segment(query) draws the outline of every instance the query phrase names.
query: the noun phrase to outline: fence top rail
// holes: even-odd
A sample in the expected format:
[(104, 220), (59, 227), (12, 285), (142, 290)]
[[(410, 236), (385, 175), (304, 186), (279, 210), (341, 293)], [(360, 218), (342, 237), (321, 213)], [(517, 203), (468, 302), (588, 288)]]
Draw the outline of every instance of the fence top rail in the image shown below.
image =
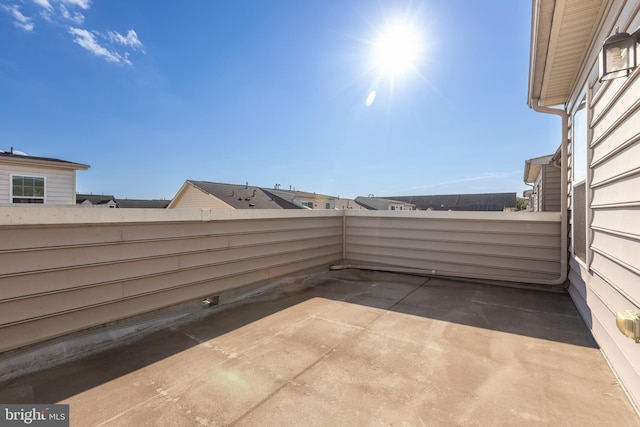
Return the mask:
[(473, 220), (528, 222), (559, 222), (561, 218), (560, 212), (475, 212), (447, 211), (374, 211), (352, 210), (291, 210), (267, 209), (245, 210), (201, 209), (196, 208), (182, 209), (124, 209), (92, 208), (72, 206), (9, 206), (0, 208), (0, 226), (57, 225), (87, 224), (177, 222), (200, 222), (224, 220), (281, 219), (339, 217), (385, 218), (420, 219), (475, 221)]
[(33, 207), (13, 206), (9, 207), (0, 207), (0, 226), (37, 225), (106, 224), (115, 223), (192, 222), (201, 222), (221, 220), (279, 219), (339, 217), (343, 215), (340, 211), (332, 210), (286, 210), (274, 209), (240, 210), (205, 209), (192, 208), (186, 209), (157, 209), (119, 208), (115, 209), (103, 208), (93, 208), (70, 206), (66, 207), (56, 206), (45, 206)]
[(539, 212), (517, 211), (512, 212), (466, 211), (374, 211), (354, 210), (352, 211), (345, 211), (347, 216), (353, 217), (408, 218), (442, 219), (447, 220), (467, 220), (472, 221), (476, 220), (528, 222), (561, 222), (561, 212)]

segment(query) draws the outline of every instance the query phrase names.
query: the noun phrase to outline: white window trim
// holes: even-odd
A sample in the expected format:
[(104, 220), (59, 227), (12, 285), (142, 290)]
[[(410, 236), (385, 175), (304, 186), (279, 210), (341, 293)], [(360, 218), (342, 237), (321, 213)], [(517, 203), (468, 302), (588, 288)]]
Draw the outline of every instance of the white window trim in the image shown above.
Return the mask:
[[(591, 99), (591, 91), (589, 91), (589, 96), (585, 93), (580, 97), (581, 101), (576, 103), (575, 108), (571, 115), (572, 119), (571, 136), (571, 187), (572, 191), (571, 200), (571, 242), (571, 253), (574, 260), (584, 267), (588, 269), (591, 262), (591, 242), (592, 240), (590, 227), (591, 215), (590, 205), (591, 201), (590, 181), (591, 173), (589, 166), (591, 161), (591, 148), (590, 148), (592, 133), (590, 128), (591, 112), (589, 107)], [(575, 254), (575, 187), (584, 184), (585, 188), (584, 202), (585, 204), (585, 228), (584, 232), (585, 246), (585, 259), (583, 260)], [(586, 112), (584, 117), (586, 129), (585, 142), (585, 175), (576, 181), (575, 178), (576, 166), (575, 162), (576, 158), (575, 139), (575, 114), (582, 109)], [(580, 107), (584, 101), (584, 108)]]
[[(36, 178), (40, 178), (44, 180), (44, 191), (43, 204), (47, 204), (47, 177), (45, 176), (29, 174), (30, 173), (10, 173), (9, 190), (9, 203), (12, 204), (19, 205), (19, 203), (14, 203), (13, 198), (14, 200), (13, 187), (13, 181), (14, 177), (23, 177)], [(19, 197), (25, 197), (21, 196), (16, 196)], [(31, 197), (34, 198), (36, 197)]]

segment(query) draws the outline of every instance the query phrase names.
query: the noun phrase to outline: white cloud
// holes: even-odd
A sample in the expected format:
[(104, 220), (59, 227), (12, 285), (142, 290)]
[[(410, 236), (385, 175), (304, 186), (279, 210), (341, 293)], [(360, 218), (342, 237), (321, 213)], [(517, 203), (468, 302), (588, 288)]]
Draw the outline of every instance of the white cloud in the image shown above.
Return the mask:
[(60, 6), (60, 11), (63, 17), (76, 23), (77, 24), (82, 24), (84, 21), (84, 15), (78, 12), (74, 12), (73, 15), (62, 3)]
[[(82, 28), (85, 21), (85, 11), (91, 7), (91, 0), (13, 0), (10, 5), (7, 0), (0, 0), (0, 14), (4, 11), (10, 16), (15, 26), (25, 31), (30, 32), (34, 30), (36, 23), (40, 24), (44, 22), (51, 26), (64, 29), (71, 36), (74, 43), (95, 55), (113, 63), (123, 63), (131, 65), (130, 55), (134, 52), (145, 53), (144, 47), (135, 30), (130, 29), (124, 34), (114, 31), (100, 31), (90, 28)], [(34, 11), (29, 16), (25, 15), (22, 10)]]
[(116, 52), (111, 51), (99, 44), (94, 34), (85, 29), (69, 27), (69, 33), (74, 36), (74, 42), (87, 50), (97, 56), (105, 58), (108, 61), (118, 63), (123, 62), (131, 65), (131, 63), (127, 56), (128, 55), (122, 56)]
[(90, 0), (62, 0), (63, 3), (66, 3), (70, 5), (77, 6), (85, 10), (89, 8), (90, 6)]
[(108, 33), (108, 38), (114, 42), (134, 49), (138, 49), (142, 50), (143, 45), (138, 38), (136, 32), (132, 29), (130, 29), (125, 36), (113, 31)]
[(47, 0), (33, 0), (33, 2), (42, 7), (48, 10), (52, 10), (53, 8), (49, 1)]
[(32, 18), (26, 16), (22, 14), (18, 6), (14, 5), (6, 6), (8, 5), (0, 5), (0, 9), (1, 8), (11, 15), (14, 19), (14, 25), (26, 31), (32, 31), (36, 25), (33, 22)]

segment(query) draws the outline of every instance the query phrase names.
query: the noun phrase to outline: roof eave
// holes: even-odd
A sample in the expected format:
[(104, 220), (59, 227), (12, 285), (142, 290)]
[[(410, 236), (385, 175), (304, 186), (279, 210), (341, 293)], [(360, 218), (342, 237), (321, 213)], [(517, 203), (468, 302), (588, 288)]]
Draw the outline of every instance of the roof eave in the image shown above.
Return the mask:
[(90, 168), (89, 165), (71, 162), (64, 161), (55, 159), (40, 159), (27, 156), (13, 155), (15, 156), (3, 156), (2, 159), (22, 165), (36, 166), (40, 166), (53, 167), (58, 169), (77, 170), (86, 170)]
[(532, 17), (529, 74), (528, 103), (531, 108), (566, 105), (585, 67), (590, 67), (593, 58), (589, 56), (599, 41), (593, 39), (598, 33), (599, 25), (611, 0), (532, 0)]

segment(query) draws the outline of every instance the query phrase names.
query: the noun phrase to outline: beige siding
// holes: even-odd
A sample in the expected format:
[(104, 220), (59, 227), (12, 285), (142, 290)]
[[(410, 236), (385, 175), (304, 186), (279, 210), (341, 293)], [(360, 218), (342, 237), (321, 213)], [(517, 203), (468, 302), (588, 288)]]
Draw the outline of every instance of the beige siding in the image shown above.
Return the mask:
[(561, 169), (550, 164), (548, 165), (544, 165), (542, 169), (543, 188), (542, 195), (543, 198), (542, 203), (543, 205), (541, 210), (548, 212), (559, 212), (561, 209)]
[(12, 218), (0, 227), (0, 264), (3, 268), (0, 274), (0, 352), (109, 322), (307, 269), (339, 262), (342, 257), (342, 217), (334, 210), (316, 214), (311, 211), (276, 215), (267, 212), (212, 218), (197, 218), (201, 210), (131, 212), (127, 210), (1, 208), (0, 219)]
[(547, 283), (560, 277), (560, 215), (551, 213), (525, 213), (401, 212), (394, 213), (370, 212), (349, 212), (346, 219), (346, 260), (350, 263), (371, 263), (419, 270), (428, 274), (532, 283)]
[(543, 210), (541, 200), (543, 192), (543, 185), (542, 174), (539, 174), (534, 185), (532, 193), (532, 210), (535, 212), (539, 212)]
[(46, 204), (75, 204), (75, 171), (38, 167), (30, 167), (11, 165), (0, 165), (0, 204), (11, 203), (9, 186), (11, 185), (10, 179), (11, 175), (41, 176), (46, 178), (45, 199)]
[(6, 207), (0, 209), (0, 331), (0, 352), (49, 339), (61, 335), (144, 313), (308, 269), (340, 262), (345, 256), (360, 263), (389, 265), (400, 268), (420, 269), (423, 273), (528, 282), (552, 280), (559, 274), (559, 214), (532, 213), (386, 212), (320, 210), (316, 211), (260, 211), (185, 209), (170, 210), (46, 208)]
[[(594, 85), (597, 62), (598, 44), (590, 54), (589, 69), (582, 73), (584, 80), (576, 84), (578, 89), (588, 85), (594, 88), (589, 96), (590, 138), (590, 165), (587, 180), (589, 191), (587, 197), (588, 209), (587, 218), (591, 233), (587, 234), (587, 264), (573, 258), (570, 263), (571, 294), (585, 321), (634, 402), (640, 405), (640, 346), (622, 335), (616, 328), (615, 313), (630, 309), (640, 310), (640, 190), (640, 83), (640, 68), (628, 77)], [(621, 31), (634, 31), (640, 24), (640, 1), (619, 1), (612, 2), (612, 7), (605, 19), (598, 38), (602, 41), (618, 27)], [(576, 92), (573, 99), (580, 97)]]
[(171, 203), (170, 208), (195, 208), (218, 209), (233, 209), (232, 207), (215, 197), (195, 187), (188, 182), (181, 193), (176, 200)]
[(10, 174), (7, 169), (6, 171), (4, 166), (0, 165), (0, 204), (9, 203), (10, 201), (10, 192), (9, 188), (10, 184)]

